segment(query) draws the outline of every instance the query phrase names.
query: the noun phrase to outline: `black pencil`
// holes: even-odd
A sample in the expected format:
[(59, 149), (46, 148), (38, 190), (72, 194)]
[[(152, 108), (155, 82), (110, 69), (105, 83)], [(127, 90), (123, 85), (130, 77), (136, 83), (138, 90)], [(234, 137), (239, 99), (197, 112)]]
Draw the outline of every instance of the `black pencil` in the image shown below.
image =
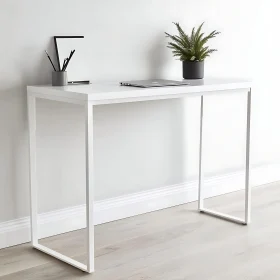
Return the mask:
[(53, 67), (54, 71), (57, 71), (49, 55), (45, 49), (45, 52), (49, 60)]
[(70, 55), (64, 67), (63, 66), (63, 71), (66, 71), (66, 69), (75, 51), (76, 50), (74, 50), (70, 52)]
[(65, 70), (63, 70), (67, 62), (68, 58), (65, 58), (64, 61), (62, 69), (63, 72)]

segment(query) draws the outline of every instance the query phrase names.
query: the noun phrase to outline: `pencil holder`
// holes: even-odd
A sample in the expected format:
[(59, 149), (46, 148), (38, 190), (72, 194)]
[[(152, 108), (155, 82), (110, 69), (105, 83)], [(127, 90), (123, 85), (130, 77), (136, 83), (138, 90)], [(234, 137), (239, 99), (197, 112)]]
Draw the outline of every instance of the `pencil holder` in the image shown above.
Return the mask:
[(67, 72), (65, 71), (53, 71), (52, 74), (52, 86), (66, 86), (68, 83), (67, 76)]

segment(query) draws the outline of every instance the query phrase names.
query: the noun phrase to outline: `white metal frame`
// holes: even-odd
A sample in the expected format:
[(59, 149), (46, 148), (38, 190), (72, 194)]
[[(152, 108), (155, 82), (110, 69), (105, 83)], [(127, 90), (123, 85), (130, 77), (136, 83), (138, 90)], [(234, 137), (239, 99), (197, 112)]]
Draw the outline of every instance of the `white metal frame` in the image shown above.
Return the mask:
[[(93, 217), (94, 197), (93, 178), (94, 174), (93, 165), (93, 105), (87, 101), (83, 102), (70, 100), (62, 100), (59, 98), (50, 98), (47, 96), (28, 93), (28, 109), (29, 131), (30, 169), (30, 202), (31, 224), (31, 242), (33, 247), (39, 250), (75, 267), (83, 271), (90, 273), (94, 272), (94, 226)], [(87, 228), (86, 232), (87, 250), (87, 261), (86, 265), (64, 255), (38, 243), (38, 207), (37, 188), (38, 190), (36, 171), (36, 98), (40, 98), (73, 103), (85, 105), (85, 145), (86, 167), (86, 206)]]
[(251, 108), (251, 87), (247, 94), (247, 117), (246, 140), (246, 154), (245, 177), (245, 218), (243, 219), (208, 209), (204, 207), (203, 184), (204, 180), (203, 167), (203, 120), (204, 102), (204, 98), (202, 94), (201, 98), (200, 119), (200, 135), (199, 158), (199, 177), (198, 200), (198, 208), (201, 213), (204, 213), (233, 222), (240, 224), (247, 225), (250, 223), (251, 209), (251, 189), (249, 180), (250, 174), (250, 130)]
[[(31, 224), (31, 238), (32, 246), (37, 249), (77, 268), (83, 271), (90, 273), (94, 272), (94, 222), (93, 218), (94, 196), (94, 185), (93, 146), (93, 106), (98, 104), (88, 100), (73, 99), (65, 97), (43, 94), (45, 93), (37, 93), (30, 91), (27, 98), (28, 106), (29, 135), (30, 159), (30, 202)], [(38, 226), (37, 222), (38, 216), (37, 184), (36, 165), (36, 98), (46, 99), (83, 105), (85, 109), (85, 136), (86, 174), (86, 205), (87, 227), (87, 263), (83, 264), (38, 243)], [(203, 147), (203, 110), (204, 94), (201, 94), (201, 106), (200, 129), (199, 170), (199, 192), (198, 207), (200, 212), (208, 213), (208, 214), (235, 222), (247, 225), (250, 221), (251, 193), (249, 182), (249, 176), (250, 136), (251, 95), (251, 88), (248, 93), (247, 104), (247, 121), (246, 154), (246, 172), (245, 185), (246, 189), (245, 202), (245, 220), (241, 219), (210, 210), (203, 207), (203, 167), (202, 163)]]

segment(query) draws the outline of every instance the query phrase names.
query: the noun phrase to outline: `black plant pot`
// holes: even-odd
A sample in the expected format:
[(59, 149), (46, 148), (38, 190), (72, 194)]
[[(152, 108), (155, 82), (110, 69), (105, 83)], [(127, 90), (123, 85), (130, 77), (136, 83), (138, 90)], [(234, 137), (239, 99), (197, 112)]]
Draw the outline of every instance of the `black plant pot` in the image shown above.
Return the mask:
[(186, 79), (203, 79), (204, 75), (204, 61), (183, 61), (183, 78)]

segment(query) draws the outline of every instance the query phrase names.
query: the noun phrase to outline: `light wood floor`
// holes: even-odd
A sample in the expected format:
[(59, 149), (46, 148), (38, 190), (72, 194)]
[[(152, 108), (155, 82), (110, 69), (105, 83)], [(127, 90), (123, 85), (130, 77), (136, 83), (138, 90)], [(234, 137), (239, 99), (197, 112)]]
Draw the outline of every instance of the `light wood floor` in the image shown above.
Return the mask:
[[(196, 212), (197, 203), (192, 203), (101, 225), (96, 227), (96, 272), (90, 275), (80, 271), (31, 248), (30, 243), (0, 250), (0, 280), (7, 280), (67, 280), (77, 279), (114, 280), (186, 280), (271, 280), (280, 280), (280, 185), (276, 183), (253, 189), (253, 196), (252, 223), (249, 227), (238, 225)], [(76, 231), (42, 240), (41, 243), (78, 260), (85, 260), (84, 231)], [(240, 216), (243, 212), (243, 192), (238, 192), (206, 200), (206, 205), (217, 210)]]

